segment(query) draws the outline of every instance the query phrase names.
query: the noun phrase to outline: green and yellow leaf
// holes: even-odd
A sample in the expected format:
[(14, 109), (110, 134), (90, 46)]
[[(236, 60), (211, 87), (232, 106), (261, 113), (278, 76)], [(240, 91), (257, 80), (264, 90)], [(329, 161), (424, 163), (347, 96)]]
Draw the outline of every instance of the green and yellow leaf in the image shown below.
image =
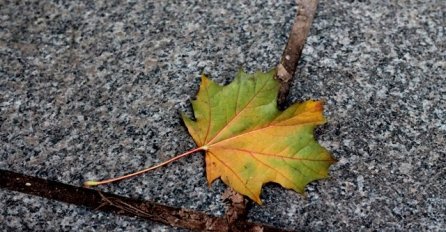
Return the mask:
[(260, 195), (262, 185), (269, 182), (275, 182), (286, 188), (302, 193), (309, 182), (328, 177), (328, 169), (335, 161), (328, 151), (317, 143), (313, 133), (315, 127), (325, 122), (323, 114), (323, 104), (319, 101), (309, 101), (294, 104), (284, 111), (279, 111), (276, 104), (279, 84), (274, 78), (275, 70), (266, 73), (258, 72), (250, 75), (240, 71), (232, 83), (226, 86), (220, 86), (203, 75), (197, 99), (192, 102), (195, 120), (183, 115), (183, 119), (196, 144), (206, 152), (205, 156), (207, 179), (210, 185), (217, 177), (238, 192), (261, 204)]

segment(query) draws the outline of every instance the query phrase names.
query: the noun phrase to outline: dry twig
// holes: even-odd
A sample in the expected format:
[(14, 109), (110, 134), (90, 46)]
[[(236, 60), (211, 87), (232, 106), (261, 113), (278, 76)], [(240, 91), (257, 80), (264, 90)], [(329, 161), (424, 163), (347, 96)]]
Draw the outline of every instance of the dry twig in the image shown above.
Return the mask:
[(310, 29), (316, 10), (318, 2), (317, 0), (299, 0), (298, 3), (298, 8), (293, 26), (292, 26), (289, 38), (286, 46), (282, 55), (281, 61), (277, 67), (277, 72), (276, 77), (281, 83), (281, 85), (278, 97), (278, 105), (282, 107), (285, 103), (288, 95), (289, 89), (296, 71), (298, 63), (300, 59), (304, 45)]
[(255, 223), (244, 220), (240, 220), (235, 223), (230, 225), (225, 217), (217, 217), (203, 213), (190, 210), (180, 209), (159, 204), (152, 202), (128, 198), (91, 189), (69, 185), (58, 182), (25, 175), (5, 170), (0, 170), (0, 187), (11, 190), (59, 201), (86, 207), (93, 209), (129, 216), (135, 216), (175, 227), (179, 227), (199, 231), (231, 231), (249, 231), (255, 232), (260, 231), (286, 231), (281, 229), (275, 228), (265, 225)]

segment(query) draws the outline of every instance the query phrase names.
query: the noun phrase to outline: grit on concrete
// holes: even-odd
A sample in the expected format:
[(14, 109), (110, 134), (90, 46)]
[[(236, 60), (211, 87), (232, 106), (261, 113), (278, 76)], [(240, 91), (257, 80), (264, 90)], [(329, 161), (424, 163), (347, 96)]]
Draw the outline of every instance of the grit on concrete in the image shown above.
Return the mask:
[[(160, 162), (195, 146), (181, 122), (179, 111), (191, 112), (190, 100), (199, 87), (199, 75), (203, 71), (222, 84), (229, 83), (240, 66), (250, 72), (274, 67), (280, 59), (296, 9), (292, 1), (132, 1), (0, 1), (0, 168), (80, 186), (84, 180), (116, 176)], [(445, 231), (446, 193), (446, 155), (445, 151), (446, 123), (446, 1), (325, 1), (321, 1), (308, 39), (290, 98), (295, 101), (313, 98), (325, 100), (328, 123), (317, 130), (318, 139), (340, 161), (329, 170), (333, 178), (312, 183), (306, 189), (306, 197), (272, 184), (265, 185), (261, 196), (265, 205), (251, 207), (249, 219), (298, 231)], [(140, 220), (87, 210), (83, 208), (0, 189), (0, 229), (10, 231), (38, 230), (53, 231), (172, 231), (176, 229)], [(226, 186), (219, 180), (209, 189), (205, 179), (203, 154), (196, 154), (141, 177), (98, 188), (121, 195), (150, 200), (173, 206), (194, 209), (216, 215), (224, 214), (224, 205), (220, 198)]]

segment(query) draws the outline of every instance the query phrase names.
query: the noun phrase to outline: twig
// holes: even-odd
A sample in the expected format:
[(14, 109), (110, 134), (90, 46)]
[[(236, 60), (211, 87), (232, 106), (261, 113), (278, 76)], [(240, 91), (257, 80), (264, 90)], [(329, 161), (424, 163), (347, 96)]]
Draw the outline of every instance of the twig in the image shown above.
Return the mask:
[[(277, 67), (276, 79), (278, 79), (281, 84), (277, 100), (279, 107), (283, 108), (285, 104), (293, 78), (295, 74), (300, 57), (314, 17), (315, 15), (318, 2), (317, 0), (296, 0), (298, 7), (294, 23), (291, 29), (287, 44), (282, 55), (281, 61)], [(246, 202), (244, 200), (235, 204), (233, 201), (229, 201), (226, 213), (227, 218), (230, 218), (229, 222), (235, 222), (240, 219), (242, 219), (246, 214)], [(232, 193), (231, 198), (234, 199), (244, 199), (243, 195), (239, 194), (228, 187), (225, 193), (228, 192)]]
[(316, 10), (318, 2), (317, 0), (297, 0), (298, 8), (293, 26), (292, 27), (289, 38), (281, 59), (280, 63), (277, 67), (277, 71), (276, 78), (281, 82), (281, 86), (279, 91), (278, 100), (278, 104), (281, 108), (285, 104), (288, 95), (289, 89), (296, 71), (298, 63), (300, 59), (304, 45), (310, 29)]
[[(135, 216), (157, 222), (176, 227), (199, 231), (229, 231), (230, 227), (225, 217), (217, 217), (194, 211), (175, 208), (147, 201), (133, 199), (91, 189), (69, 185), (58, 182), (25, 175), (0, 169), (0, 187), (15, 191), (34, 195), (89, 208), (129, 216)], [(243, 220), (244, 221), (237, 221), (234, 225), (234, 230), (243, 231), (286, 231), (280, 229)]]
[(227, 208), (224, 216), (228, 224), (231, 231), (238, 231), (236, 226), (238, 222), (246, 219), (247, 211), (247, 207), (246, 205), (248, 201), (244, 196), (238, 193), (234, 190), (232, 188), (228, 187), (225, 191), (222, 196), (223, 201), (227, 202)]

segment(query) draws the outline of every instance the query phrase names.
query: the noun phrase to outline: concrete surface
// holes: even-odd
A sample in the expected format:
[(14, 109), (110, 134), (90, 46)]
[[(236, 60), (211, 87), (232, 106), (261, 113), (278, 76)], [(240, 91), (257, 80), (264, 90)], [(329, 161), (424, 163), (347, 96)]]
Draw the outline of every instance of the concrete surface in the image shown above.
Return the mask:
[[(192, 148), (194, 144), (180, 120), (179, 111), (191, 112), (190, 100), (198, 89), (199, 75), (203, 71), (220, 83), (228, 83), (241, 66), (249, 71), (270, 69), (279, 61), (296, 9), (292, 1), (133, 1), (37, 1), (0, 1), (0, 168), (68, 183), (79, 185), (86, 179), (110, 177), (149, 166)], [(446, 119), (446, 1), (335, 1), (321, 0), (290, 98), (294, 101), (312, 98), (325, 99), (328, 124), (317, 130), (318, 139), (340, 161), (331, 168), (331, 179), (315, 182), (308, 186), (305, 197), (276, 185), (265, 185), (262, 197), (264, 206), (253, 205), (248, 216), (252, 220), (299, 231), (445, 231), (446, 193), (446, 155), (445, 151)], [(49, 231), (172, 231), (176, 229), (144, 221), (94, 211), (0, 189), (0, 229), (8, 231), (44, 230)], [(172, 206), (190, 208), (217, 215), (224, 214), (224, 204), (219, 200), (225, 187), (219, 180), (209, 189), (205, 179), (203, 155), (197, 154), (141, 177), (100, 188), (117, 194), (154, 201)]]

